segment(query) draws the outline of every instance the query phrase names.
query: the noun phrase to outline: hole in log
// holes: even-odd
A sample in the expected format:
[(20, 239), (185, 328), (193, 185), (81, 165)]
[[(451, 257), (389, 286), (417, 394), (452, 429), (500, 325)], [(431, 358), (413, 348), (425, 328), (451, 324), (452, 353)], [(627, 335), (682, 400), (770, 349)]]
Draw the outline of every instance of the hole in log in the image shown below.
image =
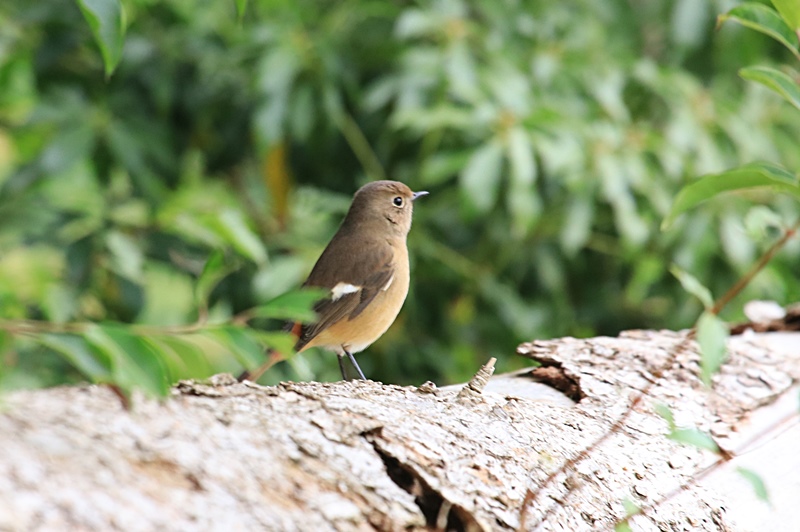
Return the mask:
[(536, 360), (542, 365), (530, 371), (530, 376), (536, 381), (549, 386), (559, 391), (577, 403), (585, 397), (580, 387), (578, 378), (565, 372), (560, 362), (542, 358)]
[(404, 464), (381, 449), (376, 440), (380, 435), (381, 428), (363, 434), (384, 463), (388, 475), (400, 488), (414, 496), (415, 501), (425, 518), (427, 526), (434, 530), (441, 530), (440, 526), (446, 520), (445, 531), (467, 532), (482, 529), (470, 513), (462, 507), (448, 502), (409, 466)]

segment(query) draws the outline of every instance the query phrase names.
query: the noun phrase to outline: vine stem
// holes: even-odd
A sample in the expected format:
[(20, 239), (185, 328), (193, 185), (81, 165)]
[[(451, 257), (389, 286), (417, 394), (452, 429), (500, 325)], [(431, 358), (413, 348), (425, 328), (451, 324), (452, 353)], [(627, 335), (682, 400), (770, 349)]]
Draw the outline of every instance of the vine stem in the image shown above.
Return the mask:
[(353, 152), (361, 164), (366, 174), (374, 179), (381, 180), (386, 179), (386, 174), (380, 161), (363, 132), (352, 115), (342, 109), (336, 121), (339, 128)]
[[(654, 379), (634, 398), (626, 411), (609, 429), (606, 433), (576, 455), (568, 459), (556, 470), (549, 475), (535, 490), (528, 488), (520, 508), (520, 523), (517, 531), (527, 530), (527, 510), (537, 499), (540, 493), (559, 476), (571, 470), (614, 434), (621, 430), (625, 422), (639, 403), (649, 392), (656, 383)], [(716, 315), (735, 297), (741, 292), (775, 255), (800, 229), (800, 218), (792, 226), (785, 230), (781, 238), (773, 244), (747, 272), (720, 298), (716, 301), (710, 312)], [(723, 452), (719, 460), (685, 485), (668, 494), (661, 499), (640, 510), (636, 515), (642, 515), (675, 496), (687, 487), (703, 478), (723, 463), (728, 461), (735, 455)], [(670, 367), (678, 353), (688, 346), (688, 342), (695, 337), (696, 331), (693, 327), (687, 334), (673, 349), (668, 360), (654, 372), (655, 377), (660, 377), (662, 371)], [(538, 528), (553, 510), (552, 505), (533, 528)], [(630, 515), (616, 524), (626, 523), (634, 515)]]
[(800, 218), (791, 228), (785, 230), (784, 235), (770, 247), (745, 275), (744, 275), (716, 302), (710, 312), (717, 316), (725, 306), (747, 286), (752, 280), (766, 265), (774, 256), (786, 243), (790, 239), (795, 235), (800, 228)]

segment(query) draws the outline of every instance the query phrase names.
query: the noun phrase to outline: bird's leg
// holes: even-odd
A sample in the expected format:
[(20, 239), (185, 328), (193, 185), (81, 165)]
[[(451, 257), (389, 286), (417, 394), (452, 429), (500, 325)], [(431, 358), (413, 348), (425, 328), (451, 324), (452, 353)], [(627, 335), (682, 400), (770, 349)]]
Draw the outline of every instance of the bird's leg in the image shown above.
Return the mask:
[(344, 354), (341, 354), (337, 353), (337, 357), (339, 366), (342, 376), (343, 380), (348, 380), (347, 374), (343, 363)]
[(353, 354), (348, 351), (345, 351), (350, 360), (357, 371), (361, 380), (367, 380), (353, 355)]

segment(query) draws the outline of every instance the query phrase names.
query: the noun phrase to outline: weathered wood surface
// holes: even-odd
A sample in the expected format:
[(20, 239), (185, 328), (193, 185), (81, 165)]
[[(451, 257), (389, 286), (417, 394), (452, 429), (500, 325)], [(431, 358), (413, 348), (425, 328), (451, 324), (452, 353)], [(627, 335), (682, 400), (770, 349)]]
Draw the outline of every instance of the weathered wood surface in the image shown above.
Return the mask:
[[(772, 333), (731, 339), (731, 356), (709, 392), (696, 377), (698, 357), (691, 343), (661, 375), (656, 371), (683, 340), (682, 333), (634, 331), (617, 338), (563, 339), (521, 345), (519, 353), (544, 363), (544, 369), (493, 378), (482, 392), (459, 393), (459, 388), (399, 387), (372, 382), (286, 383), (273, 387), (235, 383), (229, 376), (216, 376), (209, 384), (182, 383), (164, 403), (138, 398), (127, 412), (109, 390), (93, 386), (14, 393), (4, 397), (0, 421), (0, 530), (417, 530), (441, 528), (468, 530), (513, 530), (520, 525), (520, 507), (528, 487), (535, 489), (551, 472), (607, 432), (641, 390), (653, 385), (619, 432), (609, 438), (583, 462), (540, 492), (526, 519), (529, 530), (608, 530), (624, 513), (623, 498), (646, 505), (687, 482), (715, 458), (712, 454), (666, 439), (667, 424), (652, 411), (656, 402), (670, 406), (678, 424), (710, 431), (725, 449), (748, 451), (725, 468), (632, 522), (635, 530), (800, 530), (795, 504), (800, 488), (796, 415), (775, 434), (763, 435), (761, 426), (775, 425), (774, 421), (753, 422), (762, 411), (780, 417), (797, 413), (796, 383), (800, 373), (800, 333)], [(765, 476), (773, 498), (773, 507), (758, 502), (749, 487), (730, 471), (741, 461)], [(571, 399), (538, 382), (538, 378), (564, 389)], [(747, 444), (753, 434), (762, 434), (761, 443)]]

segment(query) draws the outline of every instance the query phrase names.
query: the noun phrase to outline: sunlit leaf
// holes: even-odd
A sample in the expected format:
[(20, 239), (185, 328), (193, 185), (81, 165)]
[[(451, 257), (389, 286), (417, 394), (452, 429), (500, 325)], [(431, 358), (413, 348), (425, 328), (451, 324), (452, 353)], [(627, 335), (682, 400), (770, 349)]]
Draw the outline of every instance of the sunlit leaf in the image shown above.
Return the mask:
[(89, 348), (84, 340), (77, 336), (62, 334), (44, 334), (33, 337), (37, 342), (63, 355), (69, 363), (93, 382), (108, 382), (111, 377), (111, 359), (103, 354), (95, 352)]
[(512, 180), (517, 182), (521, 185), (529, 187), (533, 186), (536, 176), (536, 168), (534, 155), (531, 142), (528, 136), (521, 127), (514, 127), (508, 132), (507, 141), (508, 155), (510, 163)]
[(774, 163), (753, 163), (717, 174), (712, 174), (704, 176), (682, 188), (676, 197), (669, 214), (662, 223), (662, 230), (669, 228), (676, 218), (681, 214), (691, 209), (699, 204), (725, 192), (761, 187), (788, 194), (800, 200), (800, 185), (796, 176)]
[(155, 344), (162, 353), (173, 358), (171, 366), (175, 372), (170, 374), (170, 380), (174, 382), (181, 379), (198, 378), (208, 377), (213, 371), (206, 356), (198, 346), (178, 336), (165, 335), (156, 337), (152, 336), (145, 339), (147, 343)]
[(264, 344), (287, 358), (291, 356), (294, 352), (294, 347), (297, 340), (293, 334), (279, 331), (265, 331), (253, 330), (252, 333), (257, 338)]
[(632, 532), (633, 529), (629, 523), (628, 519), (640, 513), (642, 508), (630, 499), (631, 498), (626, 497), (622, 500), (622, 504), (625, 511), (625, 520), (622, 521), (616, 524), (614, 528), (615, 532)]
[(658, 415), (664, 419), (668, 424), (670, 428), (670, 431), (674, 431), (675, 427), (674, 417), (671, 410), (668, 406), (661, 403), (657, 403), (659, 404), (654, 405), (654, 409)]
[(463, 169), (469, 157), (467, 153), (461, 152), (452, 153), (446, 152), (433, 154), (423, 161), (420, 176), (420, 183), (426, 186), (437, 185), (457, 175), (461, 169)]
[(402, 15), (398, 19), (395, 25), (395, 34), (398, 38), (403, 39), (424, 35), (436, 28), (436, 21), (427, 13), (421, 9), (408, 9), (403, 11)]
[(108, 217), (116, 223), (123, 226), (128, 226), (134, 228), (145, 228), (149, 222), (149, 207), (145, 201), (137, 199), (131, 199), (115, 207), (112, 212), (108, 213)]
[(142, 280), (142, 271), (144, 260), (143, 250), (140, 244), (130, 236), (120, 231), (114, 230), (109, 230), (105, 236), (105, 243), (110, 253), (111, 263), (111, 268), (121, 276), (138, 283)]
[(507, 194), (507, 204), (513, 219), (515, 234), (519, 235), (530, 228), (541, 210), (539, 198), (534, 187), (537, 174), (536, 164), (532, 145), (528, 136), (521, 127), (514, 127), (507, 134), (507, 145), (508, 159), (510, 163), (510, 184)]
[(249, 330), (245, 328), (230, 326), (215, 329), (209, 332), (224, 346), (231, 351), (239, 363), (247, 369), (253, 369), (259, 367), (265, 360), (265, 350), (255, 339), (255, 335)]
[(667, 436), (674, 441), (710, 451), (715, 453), (719, 453), (719, 449), (712, 437), (708, 434), (697, 429), (691, 428), (689, 429), (686, 428), (682, 429), (675, 429)]
[(237, 15), (238, 19), (241, 21), (246, 11), (247, 5), (247, 0), (235, 0)]
[(259, 265), (264, 265), (267, 261), (267, 252), (263, 243), (247, 224), (241, 211), (232, 209), (226, 209), (216, 218), (217, 228), (220, 233), (233, 248), (242, 255), (250, 259)]
[(758, 205), (748, 210), (744, 220), (744, 225), (749, 235), (754, 238), (762, 239), (767, 236), (769, 229), (782, 229), (784, 225), (783, 220), (780, 215), (768, 207), (763, 205)]
[(208, 258), (198, 279), (195, 292), (198, 303), (202, 305), (207, 305), (208, 299), (211, 293), (218, 283), (234, 269), (230, 264), (226, 263), (224, 253), (219, 250), (214, 250)]
[(634, 502), (630, 499), (626, 497), (622, 502), (626, 513), (626, 517), (630, 517), (639, 513), (641, 510), (640, 506)]
[(77, 0), (80, 9), (89, 26), (101, 52), (103, 59), (106, 77), (112, 74), (120, 60), (124, 43), (125, 27), (125, 18), (122, 3), (118, 0)]
[(463, 195), (475, 209), (482, 213), (487, 212), (496, 203), (500, 182), (502, 163), (502, 147), (500, 143), (494, 141), (490, 141), (477, 150), (472, 155), (460, 175), (460, 184)]
[(729, 336), (729, 328), (720, 318), (709, 312), (704, 312), (699, 319), (697, 323), (697, 340), (700, 347), (701, 355), (701, 376), (703, 381), (706, 385), (710, 385), (712, 376), (717, 373), (725, 360), (727, 352), (726, 343)]
[(706, 36), (707, 29), (710, 13), (711, 5), (705, 2), (699, 2), (696, 0), (677, 0), (674, 4), (670, 27), (673, 41), (679, 45), (694, 48), (698, 47)]
[(112, 367), (112, 382), (124, 390), (139, 389), (151, 396), (162, 397), (168, 393), (170, 386), (164, 360), (153, 348), (120, 326), (91, 326), (84, 334), (84, 338), (93, 348), (102, 353), (110, 359)]
[(736, 469), (739, 474), (750, 483), (757, 497), (761, 500), (766, 502), (770, 502), (769, 494), (766, 485), (760, 475), (751, 470), (741, 467), (737, 467)]
[(762, 66), (754, 66), (740, 69), (739, 74), (745, 79), (757, 82), (776, 92), (797, 109), (800, 110), (800, 86), (797, 81), (786, 74), (773, 68)]
[[(798, 56), (798, 38), (787, 24), (776, 11), (765, 5), (752, 2), (748, 2), (735, 7), (718, 18), (718, 24), (731, 20), (767, 35), (778, 41)], [(788, 0), (792, 3), (796, 0)]]
[(478, 98), (480, 93), (476, 77), (476, 69), (470, 48), (465, 40), (459, 40), (448, 49), (445, 61), (445, 69), (448, 75), (450, 89), (456, 97), (460, 98), (467, 101), (473, 101)]
[(569, 200), (565, 213), (565, 218), (560, 230), (560, 240), (562, 248), (569, 254), (573, 254), (586, 244), (590, 236), (594, 214), (594, 205), (590, 197), (575, 194)]
[(710, 291), (692, 275), (673, 264), (670, 268), (670, 272), (677, 278), (685, 290), (699, 299), (706, 309), (713, 307), (714, 303), (713, 297)]
[(775, 6), (780, 13), (784, 21), (795, 31), (800, 31), (800, 3), (796, 0), (772, 0), (773, 5)]

